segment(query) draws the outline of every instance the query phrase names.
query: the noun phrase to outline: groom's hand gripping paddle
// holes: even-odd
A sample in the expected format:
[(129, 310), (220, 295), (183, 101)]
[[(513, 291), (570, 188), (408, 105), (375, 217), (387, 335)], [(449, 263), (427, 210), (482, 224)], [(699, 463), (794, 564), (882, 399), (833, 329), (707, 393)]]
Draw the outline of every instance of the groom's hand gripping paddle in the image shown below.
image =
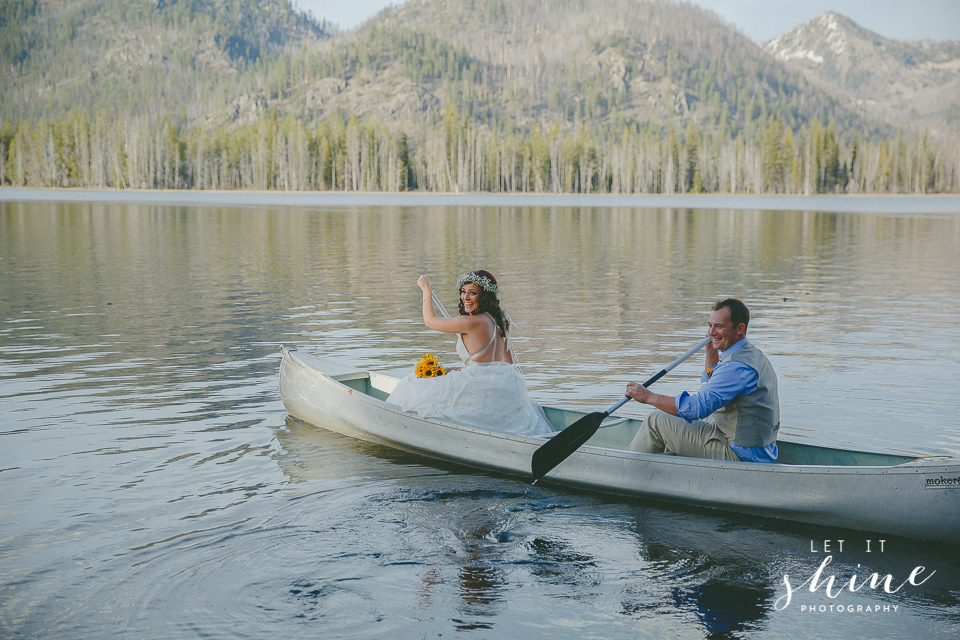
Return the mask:
[[(583, 417), (554, 436), (535, 451), (532, 457), (532, 472), (535, 482), (563, 461), (594, 435), (603, 420), (629, 401), (630, 397), (624, 396), (621, 400), (604, 412), (594, 412)], [(702, 348), (710, 341), (709, 337), (704, 339), (679, 358), (663, 369), (644, 383), (643, 387), (648, 387)]]

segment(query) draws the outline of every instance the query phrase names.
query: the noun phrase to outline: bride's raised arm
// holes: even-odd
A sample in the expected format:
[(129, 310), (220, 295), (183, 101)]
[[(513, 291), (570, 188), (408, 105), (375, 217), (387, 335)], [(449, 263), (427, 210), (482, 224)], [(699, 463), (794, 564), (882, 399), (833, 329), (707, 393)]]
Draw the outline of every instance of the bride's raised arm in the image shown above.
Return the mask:
[(427, 275), (422, 275), (417, 279), (417, 284), (423, 293), (422, 312), (425, 325), (431, 329), (447, 333), (467, 334), (485, 328), (485, 322), (476, 316), (468, 315), (461, 315), (450, 318), (443, 318), (436, 315), (433, 307), (432, 288)]

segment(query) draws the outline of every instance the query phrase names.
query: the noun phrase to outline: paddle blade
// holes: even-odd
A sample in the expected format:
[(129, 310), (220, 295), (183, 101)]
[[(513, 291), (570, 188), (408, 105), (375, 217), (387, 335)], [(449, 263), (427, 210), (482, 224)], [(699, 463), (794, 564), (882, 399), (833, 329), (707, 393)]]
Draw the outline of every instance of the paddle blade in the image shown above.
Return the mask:
[(536, 450), (532, 457), (532, 472), (534, 479), (538, 480), (574, 452), (596, 432), (602, 422), (610, 413), (596, 412), (584, 416), (556, 435)]

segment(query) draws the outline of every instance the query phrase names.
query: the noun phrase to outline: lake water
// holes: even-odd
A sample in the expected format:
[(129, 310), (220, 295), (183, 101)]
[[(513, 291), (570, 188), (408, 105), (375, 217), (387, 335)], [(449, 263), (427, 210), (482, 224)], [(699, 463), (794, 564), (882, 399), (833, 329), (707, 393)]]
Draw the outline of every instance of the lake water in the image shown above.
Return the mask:
[[(455, 361), (452, 340), (424, 329), (420, 317), (419, 273), (428, 273), (448, 310), (457, 302), (453, 283), (459, 272), (480, 266), (498, 275), (504, 303), (517, 323), (515, 342), (532, 395), (546, 404), (604, 409), (621, 396), (626, 381), (646, 379), (703, 336), (710, 303), (729, 294), (745, 299), (753, 314), (749, 335), (778, 369), (785, 438), (881, 451), (960, 456), (960, 209), (940, 204), (923, 213), (912, 202), (882, 199), (832, 213), (821, 199), (793, 199), (799, 210), (756, 210), (736, 198), (623, 207), (624, 202), (526, 198), (523, 200), (287, 200), (262, 193), (247, 202), (230, 193), (231, 204), (164, 201), (164, 194), (124, 195), (110, 203), (84, 192), (32, 192), (0, 201), (0, 638), (955, 638), (960, 634), (960, 548), (641, 501), (616, 501), (439, 464), (350, 439), (289, 419), (280, 400), (277, 376), (281, 344), (379, 371), (410, 367), (425, 350)], [(930, 579), (892, 592), (795, 593), (784, 607), (785, 575), (797, 585), (832, 558), (822, 576), (836, 574), (839, 588), (850, 576), (891, 575), (893, 591), (920, 565)], [(697, 357), (657, 383), (660, 393), (696, 388), (702, 361)], [(642, 415), (644, 408), (629, 403), (623, 413)]]

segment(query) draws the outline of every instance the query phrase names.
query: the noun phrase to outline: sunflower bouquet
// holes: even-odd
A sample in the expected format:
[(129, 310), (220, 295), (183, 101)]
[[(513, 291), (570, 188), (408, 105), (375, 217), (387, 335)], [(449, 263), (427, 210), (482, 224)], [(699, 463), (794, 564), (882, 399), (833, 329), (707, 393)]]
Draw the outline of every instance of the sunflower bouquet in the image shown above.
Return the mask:
[(430, 353), (425, 353), (419, 360), (415, 368), (416, 378), (428, 378), (442, 376), (446, 374), (446, 370), (439, 364), (435, 356)]

